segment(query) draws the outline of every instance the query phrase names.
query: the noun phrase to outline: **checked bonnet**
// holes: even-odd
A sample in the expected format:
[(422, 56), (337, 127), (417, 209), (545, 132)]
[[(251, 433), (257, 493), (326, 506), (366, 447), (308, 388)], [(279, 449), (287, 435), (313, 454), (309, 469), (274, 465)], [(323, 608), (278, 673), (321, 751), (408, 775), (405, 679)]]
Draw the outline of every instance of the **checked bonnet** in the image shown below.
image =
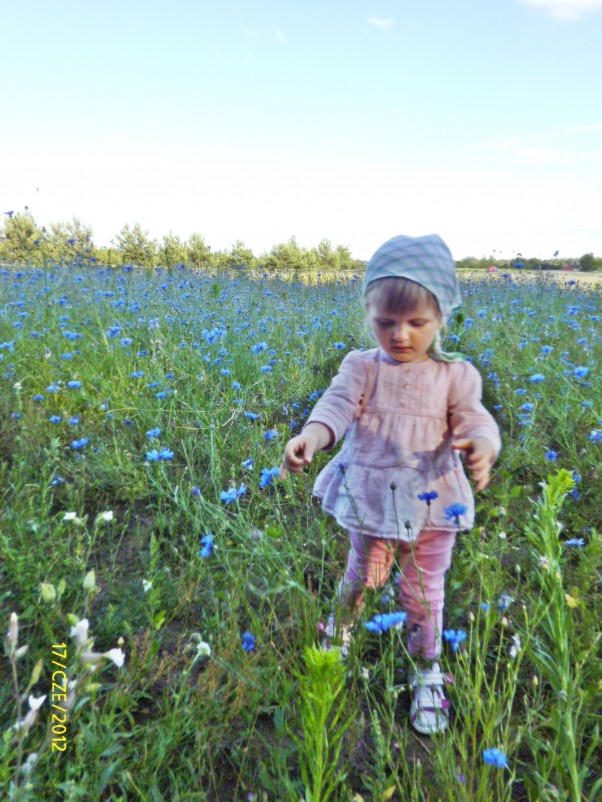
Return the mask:
[(422, 285), (436, 297), (444, 322), (461, 303), (461, 295), (455, 272), (455, 265), (450, 250), (438, 235), (434, 234), (419, 237), (397, 236), (389, 240), (379, 247), (367, 264), (363, 285), (364, 296), (371, 283), (379, 279), (391, 277), (406, 278)]

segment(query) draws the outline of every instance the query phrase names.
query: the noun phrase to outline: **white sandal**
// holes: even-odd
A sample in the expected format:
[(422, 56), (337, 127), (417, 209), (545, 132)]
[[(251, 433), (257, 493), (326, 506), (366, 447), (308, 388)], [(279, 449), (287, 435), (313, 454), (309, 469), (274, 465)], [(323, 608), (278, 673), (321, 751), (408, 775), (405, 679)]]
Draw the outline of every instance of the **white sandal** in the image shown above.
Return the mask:
[(438, 663), (433, 663), (431, 670), (418, 671), (413, 676), (410, 683), (414, 691), (414, 695), (410, 711), (410, 721), (415, 730), (422, 734), (430, 735), (444, 732), (448, 725), (448, 712), (450, 705), (443, 692), (443, 686), (451, 680), (441, 672)]

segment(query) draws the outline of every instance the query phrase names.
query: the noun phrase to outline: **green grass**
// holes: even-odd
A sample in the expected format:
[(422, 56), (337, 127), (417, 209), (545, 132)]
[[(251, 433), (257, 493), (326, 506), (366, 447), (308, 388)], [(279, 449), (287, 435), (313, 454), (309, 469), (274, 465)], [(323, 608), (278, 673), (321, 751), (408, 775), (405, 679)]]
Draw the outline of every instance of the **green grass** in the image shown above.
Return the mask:
[[(330, 455), (318, 455), (307, 474), (260, 487), (261, 469), (278, 466), (285, 441), (302, 425), (317, 392), (326, 388), (347, 349), (373, 346), (363, 322), (358, 279), (324, 279), (311, 286), (276, 277), (204, 274), (184, 269), (163, 271), (35, 268), (0, 272), (0, 595), (3, 632), (8, 632), (11, 612), (18, 613), (19, 637), (0, 662), (0, 790), (9, 799), (103, 801), (318, 800), (600, 800), (602, 669), (600, 647), (602, 545), (599, 508), (602, 443), (601, 300), (598, 290), (559, 284), (546, 275), (533, 280), (486, 276), (463, 282), (465, 307), (450, 329), (449, 349), (467, 352), (484, 375), (485, 401), (500, 423), (504, 445), (490, 487), (478, 496), (476, 527), (459, 538), (447, 583), (446, 628), (466, 630), (465, 649), (445, 651), (444, 668), (454, 676), (451, 725), (446, 735), (427, 740), (411, 731), (406, 673), (410, 666), (402, 633), (371, 634), (360, 626), (344, 671), (316, 652), (318, 623), (325, 620), (346, 559), (347, 540), (311, 497), (313, 479)], [(69, 678), (79, 684), (67, 714), (66, 752), (52, 751), (52, 644), (67, 643)], [(95, 653), (121, 646), (126, 656), (122, 669), (103, 659), (93, 671), (69, 631), (81, 618), (88, 618)], [(30, 708), (26, 697), (47, 695), (29, 731), (16, 731), (15, 675), (22, 719)], [(485, 764), (481, 751), (495, 747), (507, 756), (506, 769)], [(364, 617), (383, 610), (380, 591), (368, 597)], [(201, 557), (201, 538), (211, 532), (215, 541), (211, 556)], [(219, 495), (243, 484), (247, 491), (228, 504)], [(150, 449), (174, 451), (170, 459), (148, 461)], [(245, 631), (256, 636), (254, 651), (241, 648)], [(39, 677), (23, 695), (40, 660)]]

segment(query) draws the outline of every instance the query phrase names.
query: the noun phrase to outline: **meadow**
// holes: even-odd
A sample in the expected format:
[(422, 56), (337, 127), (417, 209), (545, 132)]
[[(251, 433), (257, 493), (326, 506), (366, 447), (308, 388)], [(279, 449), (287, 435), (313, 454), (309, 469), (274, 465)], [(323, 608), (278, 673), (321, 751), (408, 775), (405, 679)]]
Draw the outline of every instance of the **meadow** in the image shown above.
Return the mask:
[(359, 274), (300, 283), (294, 276), (238, 272), (211, 274), (183, 267), (150, 269), (63, 267), (0, 269), (0, 617), (5, 649), (0, 664), (0, 797), (13, 800), (222, 802), (439, 800), (592, 802), (602, 798), (602, 719), (600, 473), (602, 449), (602, 299), (598, 287), (551, 275), (494, 274), (463, 278), (464, 307), (450, 325), (445, 347), (467, 353), (483, 374), (485, 403), (499, 421), (504, 445), (489, 488), (478, 495), (476, 526), (459, 537), (447, 583), (445, 671), (450, 675), (451, 724), (446, 734), (429, 739), (411, 731), (406, 673), (412, 667), (401, 630), (372, 631), (363, 625), (382, 612), (399, 611), (393, 582), (370, 597), (347, 660), (319, 648), (319, 634), (346, 561), (347, 539), (311, 496), (313, 479), (330, 455), (319, 455), (303, 476), (280, 479), (277, 474), (284, 444), (299, 429), (348, 350), (374, 346), (363, 320)]

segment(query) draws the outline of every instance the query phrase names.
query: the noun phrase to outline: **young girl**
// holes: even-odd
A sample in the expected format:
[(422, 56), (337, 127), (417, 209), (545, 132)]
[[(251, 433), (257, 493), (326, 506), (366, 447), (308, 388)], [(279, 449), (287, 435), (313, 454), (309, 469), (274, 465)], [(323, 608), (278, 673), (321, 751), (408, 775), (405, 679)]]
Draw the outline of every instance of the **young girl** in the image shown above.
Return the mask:
[[(414, 693), (410, 715), (413, 726), (421, 733), (432, 734), (446, 729), (448, 703), (443, 694), (444, 678), (438, 664), (441, 645), (445, 577), (457, 531), (468, 529), (474, 524), (474, 499), (458, 453), (463, 450), (477, 490), (483, 490), (489, 482), (490, 470), (501, 446), (498, 427), (481, 402), (482, 381), (476, 368), (459, 354), (443, 354), (438, 331), (461, 300), (453, 260), (447, 246), (436, 234), (417, 238), (398, 236), (381, 245), (367, 265), (363, 288), (367, 318), (379, 348), (350, 352), (342, 362), (338, 374), (314, 408), (301, 433), (285, 445), (283, 468), (299, 474), (317, 451), (330, 451), (345, 436), (344, 445), (336, 457), (318, 474), (313, 491), (324, 507), (349, 534), (350, 548), (346, 573), (339, 585), (338, 597), (356, 617), (362, 609), (364, 588), (379, 588), (386, 582), (396, 557), (400, 568), (399, 598), (407, 614), (408, 650), (422, 667), (410, 678)], [(339, 635), (347, 644), (352, 625), (340, 627)], [(335, 635), (335, 617), (331, 617), (329, 635)]]

